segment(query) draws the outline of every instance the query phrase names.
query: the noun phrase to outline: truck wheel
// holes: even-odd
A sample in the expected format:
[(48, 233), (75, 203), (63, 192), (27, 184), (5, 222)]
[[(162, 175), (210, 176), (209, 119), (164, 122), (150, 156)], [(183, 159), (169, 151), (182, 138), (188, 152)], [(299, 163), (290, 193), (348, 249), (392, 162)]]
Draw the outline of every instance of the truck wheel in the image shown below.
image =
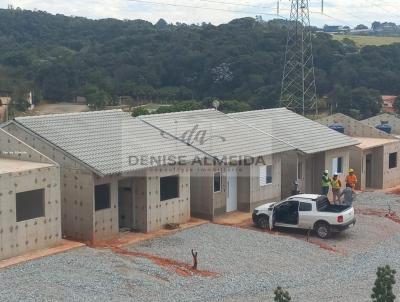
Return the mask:
[(257, 221), (257, 224), (260, 228), (265, 229), (269, 228), (269, 217), (264, 215), (263, 215), (259, 217)]
[(318, 223), (315, 228), (315, 231), (318, 237), (322, 239), (325, 239), (329, 237), (331, 232), (329, 224), (322, 222), (320, 223)]

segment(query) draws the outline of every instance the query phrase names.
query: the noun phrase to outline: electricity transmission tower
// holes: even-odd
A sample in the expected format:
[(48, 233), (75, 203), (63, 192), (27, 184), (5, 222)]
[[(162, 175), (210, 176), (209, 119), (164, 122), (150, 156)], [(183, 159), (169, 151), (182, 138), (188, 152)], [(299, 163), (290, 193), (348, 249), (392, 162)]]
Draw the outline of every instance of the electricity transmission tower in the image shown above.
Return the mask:
[(309, 7), (308, 0), (291, 0), (290, 20), (288, 22), (288, 33), (285, 57), (285, 62), (282, 83), (280, 105), (287, 108), (304, 115), (313, 113), (318, 114), (318, 107), (313, 57), (312, 40), (312, 33), (310, 27)]

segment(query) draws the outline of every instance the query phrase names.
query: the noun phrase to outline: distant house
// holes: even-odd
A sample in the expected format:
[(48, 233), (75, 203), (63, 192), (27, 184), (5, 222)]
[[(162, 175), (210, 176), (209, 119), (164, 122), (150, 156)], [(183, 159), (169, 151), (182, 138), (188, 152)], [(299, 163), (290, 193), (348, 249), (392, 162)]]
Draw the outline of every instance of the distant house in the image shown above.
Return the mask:
[(61, 227), (61, 220), (60, 173), (59, 166), (53, 161), (10, 134), (0, 129), (0, 245), (0, 260), (19, 255), (28, 251), (50, 247), (58, 244), (62, 240)]
[(323, 31), (326, 33), (345, 33), (350, 31), (350, 27), (346, 26), (334, 25), (326, 25), (323, 27)]
[(73, 99), (73, 103), (81, 104), (85, 105), (87, 104), (87, 100), (86, 97), (82, 96), (77, 96)]
[(394, 135), (400, 136), (400, 118), (399, 118), (394, 114), (385, 113), (360, 121), (363, 123), (373, 127), (376, 127), (383, 124), (390, 126), (391, 133)]
[(378, 22), (374, 22), (372, 25), (373, 30), (377, 32), (394, 32), (399, 30), (399, 27), (395, 24), (397, 23), (389, 22), (384, 22), (382, 23)]
[(318, 121), (323, 124), (329, 126), (333, 124), (342, 126), (345, 134), (357, 140), (359, 144), (351, 149), (350, 158), (350, 167), (354, 169), (359, 181), (357, 188), (361, 190), (370, 189), (384, 189), (396, 186), (400, 184), (400, 164), (398, 160), (400, 149), (400, 140), (394, 136), (375, 128), (375, 126), (371, 126), (342, 114), (336, 114), (319, 120)]
[(9, 105), (11, 101), (11, 97), (0, 97), (0, 106), (7, 105)]
[(383, 95), (382, 98), (383, 106), (382, 111), (388, 113), (394, 113), (396, 112), (395, 103), (398, 98), (398, 96), (393, 96)]

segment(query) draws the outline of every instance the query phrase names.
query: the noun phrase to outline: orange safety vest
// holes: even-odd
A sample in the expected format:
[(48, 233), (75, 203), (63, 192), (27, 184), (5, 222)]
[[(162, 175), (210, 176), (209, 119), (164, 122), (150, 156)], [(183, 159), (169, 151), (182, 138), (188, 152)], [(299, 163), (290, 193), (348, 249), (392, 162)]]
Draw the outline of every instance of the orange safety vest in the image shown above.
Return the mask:
[(357, 182), (357, 178), (355, 174), (351, 175), (348, 175), (346, 178), (346, 183), (350, 184), (350, 185), (354, 188)]

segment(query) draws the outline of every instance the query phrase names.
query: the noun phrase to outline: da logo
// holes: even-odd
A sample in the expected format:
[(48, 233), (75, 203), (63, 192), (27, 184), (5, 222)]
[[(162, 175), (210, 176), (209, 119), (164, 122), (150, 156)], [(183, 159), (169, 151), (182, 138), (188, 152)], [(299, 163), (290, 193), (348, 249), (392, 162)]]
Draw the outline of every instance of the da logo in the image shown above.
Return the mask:
[[(223, 137), (218, 135), (208, 135), (207, 130), (204, 130), (200, 129), (199, 125), (194, 125), (193, 128), (185, 131), (179, 136), (177, 138), (187, 144), (192, 145), (204, 145), (208, 142), (214, 140), (218, 140), (222, 142), (226, 142), (226, 138)], [(163, 131), (161, 134), (164, 138), (170, 139), (174, 138), (172, 136)]]

